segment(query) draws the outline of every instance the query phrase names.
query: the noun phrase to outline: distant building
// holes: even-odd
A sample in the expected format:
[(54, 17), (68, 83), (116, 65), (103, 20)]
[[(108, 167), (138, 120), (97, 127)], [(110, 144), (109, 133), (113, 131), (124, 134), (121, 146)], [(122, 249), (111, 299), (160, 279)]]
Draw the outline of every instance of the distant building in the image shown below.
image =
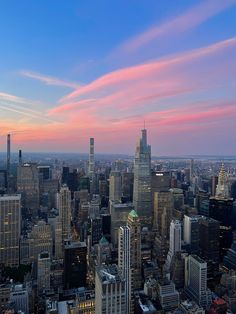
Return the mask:
[(18, 193), (17, 195), (6, 195), (0, 196), (0, 264), (4, 264), (5, 266), (14, 267), (18, 267), (19, 263), (19, 257), (20, 253), (19, 246), (21, 226), (21, 197)]
[(134, 164), (134, 184), (133, 199), (134, 207), (138, 214), (140, 219), (142, 225), (152, 226), (152, 216), (151, 193), (151, 146), (147, 144), (147, 129), (142, 129), (142, 135), (136, 147), (135, 157)]
[(70, 239), (71, 235), (71, 193), (69, 189), (66, 185), (63, 185), (61, 188), (59, 193), (57, 193), (57, 207), (59, 211), (59, 214), (60, 220), (62, 224), (62, 240), (66, 240)]
[(39, 172), (37, 166), (37, 164), (33, 163), (25, 163), (23, 164), (19, 164), (17, 170), (17, 192), (22, 194), (22, 203), (23, 207), (27, 208), (32, 210), (32, 214), (36, 217), (39, 209)]
[(119, 202), (121, 201), (122, 192), (121, 187), (122, 187), (121, 182), (121, 173), (118, 171), (111, 171), (109, 181), (109, 199), (110, 201)]

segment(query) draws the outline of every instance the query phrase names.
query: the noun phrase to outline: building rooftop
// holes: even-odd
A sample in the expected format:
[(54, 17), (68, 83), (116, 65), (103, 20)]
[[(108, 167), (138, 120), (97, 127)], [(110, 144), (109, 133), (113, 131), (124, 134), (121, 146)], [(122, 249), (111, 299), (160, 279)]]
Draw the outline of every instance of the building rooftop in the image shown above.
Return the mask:
[(78, 248), (87, 247), (85, 242), (72, 242), (68, 241), (65, 245), (65, 249), (69, 249)]
[(124, 281), (124, 279), (122, 275), (120, 270), (117, 265), (113, 264), (114, 265), (104, 265), (100, 267), (97, 267), (97, 273), (99, 277), (103, 284), (107, 284)]

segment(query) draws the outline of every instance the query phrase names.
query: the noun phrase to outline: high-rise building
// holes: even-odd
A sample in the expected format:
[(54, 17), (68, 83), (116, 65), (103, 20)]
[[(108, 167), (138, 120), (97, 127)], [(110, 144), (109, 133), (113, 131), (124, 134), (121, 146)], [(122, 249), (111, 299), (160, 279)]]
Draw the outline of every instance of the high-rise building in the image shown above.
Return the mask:
[(181, 251), (181, 225), (180, 221), (176, 220), (172, 220), (170, 225), (170, 229), (169, 246), (169, 251), (168, 253), (166, 265), (167, 269), (169, 269), (171, 264), (172, 259), (175, 253)]
[(39, 208), (39, 174), (37, 166), (37, 164), (33, 163), (27, 163), (23, 164), (19, 164), (17, 170), (17, 192), (22, 194), (22, 206), (31, 210), (34, 216), (37, 216)]
[(152, 224), (152, 215), (151, 192), (151, 146), (147, 144), (147, 133), (146, 129), (142, 129), (142, 135), (136, 147), (135, 157), (134, 164), (134, 186), (133, 199), (134, 207), (138, 214), (142, 225), (151, 226)]
[(216, 192), (215, 196), (219, 198), (223, 198), (225, 199), (229, 198), (229, 187), (228, 185), (226, 172), (224, 168), (224, 164), (222, 164), (219, 174), (218, 179), (218, 183), (216, 187)]
[(117, 265), (112, 265), (106, 266), (104, 265), (100, 267), (97, 267), (96, 271), (95, 280), (95, 314), (122, 314), (126, 313), (126, 299), (125, 280), (120, 269), (119, 269)]
[(90, 180), (90, 191), (91, 195), (95, 193), (96, 193), (96, 188), (95, 173), (95, 169), (94, 152), (94, 138), (90, 138), (90, 142), (89, 157), (88, 175)]
[(207, 263), (197, 255), (190, 255), (186, 257), (185, 262), (185, 282), (186, 292), (191, 299), (195, 300), (198, 304), (199, 305), (205, 308), (207, 308), (211, 303), (211, 293), (207, 287)]
[(167, 239), (169, 236), (169, 228), (172, 217), (174, 206), (172, 193), (168, 191), (162, 191), (158, 192), (154, 192), (154, 205), (153, 226), (154, 230), (156, 230), (158, 234)]
[(38, 264), (37, 271), (37, 280), (38, 292), (39, 294), (45, 290), (49, 290), (50, 288), (50, 274), (51, 260), (50, 256), (48, 252), (43, 252), (38, 255), (38, 259), (37, 264)]
[(59, 211), (59, 215), (62, 225), (62, 241), (70, 239), (71, 235), (71, 193), (69, 189), (66, 185), (63, 185), (61, 188), (59, 193), (57, 193), (57, 207)]
[(189, 250), (191, 254), (197, 254), (199, 251), (199, 221), (200, 217), (198, 216), (190, 216), (184, 215), (184, 241), (188, 246), (188, 250)]
[(8, 134), (7, 137), (7, 188), (9, 193), (10, 183), (10, 164), (11, 160), (10, 162), (11, 145), (11, 141), (10, 134)]
[(131, 172), (123, 172), (122, 175), (122, 199), (123, 199), (127, 202), (132, 202), (133, 200), (133, 192), (134, 174)]
[(65, 245), (64, 256), (64, 287), (67, 289), (77, 288), (86, 286), (87, 266), (87, 247), (85, 242), (69, 242)]
[(133, 289), (137, 289), (141, 287), (142, 286), (141, 267), (141, 225), (139, 217), (136, 211), (134, 210), (133, 210), (129, 213), (127, 221), (127, 225), (130, 229), (131, 247), (130, 255), (131, 259), (132, 277)]
[(202, 217), (199, 221), (199, 237), (200, 241), (199, 243), (200, 249), (200, 253), (204, 260), (207, 260), (208, 264), (211, 261), (217, 264), (219, 263), (219, 247), (220, 229), (220, 225), (218, 221), (208, 217)]
[(52, 257), (53, 247), (53, 240), (52, 231), (50, 225), (45, 222), (45, 221), (41, 220), (35, 225), (34, 225), (31, 231), (28, 236), (28, 237), (30, 244), (30, 256), (31, 262), (33, 262), (37, 263), (38, 255), (43, 252), (48, 252)]
[(119, 235), (118, 256), (118, 265), (122, 272), (122, 274), (125, 279), (125, 284), (126, 304), (126, 309), (125, 313), (130, 314), (131, 310), (131, 259), (130, 255), (131, 243), (131, 237), (130, 228), (127, 226), (121, 226), (119, 229)]
[(121, 201), (122, 192), (121, 189), (121, 173), (118, 171), (111, 171), (109, 181), (109, 199), (110, 201), (119, 202)]
[(7, 195), (0, 196), (0, 264), (4, 264), (5, 266), (14, 267), (18, 267), (19, 263), (19, 243), (20, 239), (21, 217), (21, 195), (9, 195), (5, 194)]
[(5, 266), (16, 267), (19, 265), (19, 254), (20, 256), (19, 249), (20, 236), (21, 220), (21, 195), (10, 195), (4, 194), (6, 195), (0, 196), (0, 264), (4, 264)]

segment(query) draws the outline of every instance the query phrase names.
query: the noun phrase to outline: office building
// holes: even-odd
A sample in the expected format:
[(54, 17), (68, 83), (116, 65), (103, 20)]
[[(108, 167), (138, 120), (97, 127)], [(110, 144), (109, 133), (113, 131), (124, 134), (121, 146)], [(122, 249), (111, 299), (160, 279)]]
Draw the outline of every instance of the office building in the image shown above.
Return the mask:
[(158, 297), (163, 310), (166, 311), (171, 311), (175, 309), (179, 306), (179, 302), (180, 298), (179, 293), (175, 288), (175, 284), (172, 282), (166, 279), (164, 279), (158, 283)]
[(26, 287), (25, 288), (22, 284), (18, 284), (16, 285), (12, 285), (10, 295), (9, 301), (11, 305), (16, 312), (17, 313), (22, 313), (29, 314), (29, 293)]
[(86, 285), (87, 267), (87, 247), (85, 242), (69, 242), (65, 244), (64, 255), (64, 285), (65, 289), (69, 289), (81, 287), (85, 287)]
[(199, 305), (206, 309), (210, 306), (212, 300), (211, 299), (211, 293), (207, 287), (207, 263), (197, 255), (190, 255), (185, 258), (185, 282), (186, 292), (191, 299), (195, 300), (198, 304)]
[(120, 203), (110, 202), (111, 225), (111, 240), (112, 244), (116, 247), (118, 246), (118, 231), (120, 226), (126, 224), (129, 213), (133, 210), (133, 204), (131, 203), (123, 203), (125, 204)]
[(122, 182), (122, 199), (126, 200), (124, 201), (127, 202), (132, 202), (133, 200), (133, 190), (134, 178), (134, 174), (131, 172), (124, 172), (123, 171), (121, 180)]
[(164, 238), (168, 239), (169, 237), (169, 228), (172, 217), (174, 206), (172, 193), (168, 191), (161, 191), (159, 192), (154, 192), (154, 204), (153, 209), (154, 207), (153, 224), (153, 229), (157, 231), (158, 235), (160, 235)]
[(197, 254), (199, 251), (199, 216), (190, 216), (184, 215), (184, 241), (188, 246), (188, 251), (192, 254)]
[(128, 215), (127, 224), (130, 230), (130, 237), (131, 249), (130, 253), (132, 273), (132, 279), (133, 289), (136, 289), (141, 288), (142, 284), (141, 267), (141, 225), (139, 217), (136, 211), (132, 210)]
[(167, 256), (166, 267), (169, 271), (171, 263), (174, 254), (181, 251), (181, 233), (182, 235), (181, 229), (181, 225), (180, 221), (176, 220), (172, 220), (170, 226), (169, 233), (170, 231), (169, 244), (169, 251)]
[(50, 289), (50, 275), (51, 259), (49, 253), (50, 252), (43, 252), (38, 255), (37, 268), (37, 280), (38, 294), (39, 294)]
[(57, 207), (59, 211), (59, 215), (62, 225), (62, 241), (70, 239), (71, 235), (71, 193), (69, 189), (66, 185), (63, 185), (60, 190), (58, 194), (57, 192)]
[(136, 147), (135, 157), (134, 162), (134, 185), (133, 198), (134, 208), (138, 214), (140, 219), (142, 225), (152, 226), (152, 215), (151, 192), (151, 146), (147, 144), (147, 129), (142, 129), (142, 135)]
[(22, 194), (22, 204), (24, 208), (30, 209), (33, 215), (37, 216), (39, 208), (39, 174), (37, 166), (37, 164), (33, 163), (25, 163), (23, 164), (19, 164), (17, 170), (17, 192)]
[(126, 313), (126, 299), (125, 280), (120, 269), (115, 265), (104, 266), (99, 267), (98, 266), (96, 270), (95, 281), (95, 314), (122, 314)]
[(121, 201), (122, 192), (121, 187), (121, 173), (118, 171), (111, 171), (109, 179), (109, 199), (110, 201), (119, 202)]
[(4, 264), (5, 266), (14, 267), (18, 267), (19, 263), (19, 247), (21, 224), (21, 195), (6, 195), (0, 196), (0, 264)]
[(131, 312), (131, 255), (131, 235), (130, 228), (127, 226), (121, 226), (119, 229), (119, 235), (118, 256), (118, 265), (122, 272), (122, 274), (125, 280), (125, 284), (126, 304), (126, 309), (125, 313), (130, 314)]
[(204, 260), (205, 260), (209, 263), (210, 261), (214, 263), (219, 264), (219, 249), (220, 229), (220, 225), (218, 221), (208, 217), (201, 217), (199, 220), (199, 239), (200, 253)]

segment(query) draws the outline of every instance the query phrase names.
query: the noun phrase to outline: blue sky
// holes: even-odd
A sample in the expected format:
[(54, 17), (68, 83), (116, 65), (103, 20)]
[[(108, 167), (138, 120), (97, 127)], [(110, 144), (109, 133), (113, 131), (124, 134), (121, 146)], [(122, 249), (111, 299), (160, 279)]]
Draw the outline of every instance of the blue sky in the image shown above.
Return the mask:
[[(236, 1), (230, 0), (179, 1), (125, 0), (114, 1), (82, 0), (78, 1), (47, 0), (35, 1), (31, 0), (11, 1), (3, 0), (0, 4), (0, 90), (2, 94), (0, 134), (4, 137), (6, 132), (16, 132), (15, 139), (16, 146), (23, 145), (26, 150), (61, 150), (60, 131), (57, 138), (49, 136), (52, 132), (56, 134), (60, 129), (69, 136), (73, 133), (83, 133), (85, 137), (74, 137), (63, 149), (75, 152), (75, 143), (79, 143), (78, 151), (86, 151), (87, 139), (93, 131), (89, 132), (82, 121), (87, 121), (97, 134), (98, 150), (110, 152), (132, 152), (138, 134), (144, 118), (148, 121), (149, 117), (158, 113), (163, 114), (163, 110), (174, 110), (182, 104), (189, 108), (193, 106), (197, 117), (207, 109), (199, 111), (202, 104), (211, 104), (211, 110), (230, 104), (231, 118), (234, 113), (235, 97), (235, 81), (233, 71), (235, 67), (235, 47), (234, 43), (222, 51), (212, 54), (203, 61), (201, 57), (177, 68), (151, 74), (152, 82), (149, 78), (139, 82), (135, 78), (124, 87), (120, 82), (104, 87), (78, 99), (76, 93), (70, 98), (64, 98), (78, 88), (86, 86), (100, 78), (121, 69), (126, 69), (159, 60), (167, 59), (231, 39), (236, 37)], [(209, 136), (202, 136), (202, 128), (206, 126), (206, 120), (195, 122), (198, 135), (196, 143), (202, 140), (201, 144), (180, 148), (186, 139), (186, 132), (194, 132), (187, 127), (182, 131), (158, 127), (158, 121), (150, 120), (150, 140), (154, 146), (156, 135), (163, 133), (158, 149), (154, 147), (154, 153), (170, 154), (193, 153), (222, 153), (218, 148), (214, 135), (218, 127), (222, 128), (230, 117), (222, 119), (206, 131)], [(51, 111), (61, 105), (66, 99), (77, 103), (72, 112), (60, 114)], [(141, 93), (148, 101), (143, 102), (141, 107), (134, 103), (133, 95), (129, 95), (129, 90), (135, 87), (137, 83), (137, 94)], [(171, 92), (172, 97), (158, 99), (152, 96), (156, 84), (163, 85), (162, 95)], [(109, 96), (112, 102), (116, 93), (124, 93), (114, 105), (104, 108), (102, 96)], [(33, 135), (37, 140), (42, 123), (47, 131), (41, 141), (35, 145)], [(160, 28), (161, 32), (146, 42), (147, 32), (154, 33), (155, 28)], [(233, 125), (225, 129), (224, 135), (234, 141), (232, 133)], [(62, 84), (50, 84), (43, 79), (48, 77), (61, 80)], [(184, 81), (181, 85), (175, 80), (179, 73), (180, 79), (187, 79), (191, 86), (185, 88)], [(124, 145), (125, 132), (131, 126), (130, 140)], [(93, 107), (84, 105), (78, 102), (93, 99)], [(189, 24), (188, 11), (197, 22), (193, 25)], [(128, 122), (121, 127), (113, 122), (117, 119)], [(175, 76), (172, 89), (165, 85)], [(228, 146), (227, 153), (236, 153), (236, 149)], [(36, 110), (35, 117), (29, 115), (29, 110)], [(13, 101), (5, 94), (20, 98)], [(210, 149), (208, 144), (211, 139), (215, 143)], [(113, 139), (106, 134), (112, 129)], [(122, 105), (127, 98), (127, 110)], [(71, 83), (73, 87), (63, 84), (64, 81)], [(112, 145), (114, 137), (117, 141), (117, 146)], [(173, 140), (173, 134), (178, 133), (178, 138)], [(8, 102), (12, 109), (6, 109)], [(40, 80), (35, 74), (43, 76)], [(187, 141), (192, 142), (190, 135)], [(140, 46), (143, 37), (145, 41)], [(138, 116), (140, 122), (134, 119)], [(173, 116), (169, 124), (173, 123)], [(179, 146), (175, 144), (178, 139)], [(227, 115), (227, 109), (223, 112)]]

